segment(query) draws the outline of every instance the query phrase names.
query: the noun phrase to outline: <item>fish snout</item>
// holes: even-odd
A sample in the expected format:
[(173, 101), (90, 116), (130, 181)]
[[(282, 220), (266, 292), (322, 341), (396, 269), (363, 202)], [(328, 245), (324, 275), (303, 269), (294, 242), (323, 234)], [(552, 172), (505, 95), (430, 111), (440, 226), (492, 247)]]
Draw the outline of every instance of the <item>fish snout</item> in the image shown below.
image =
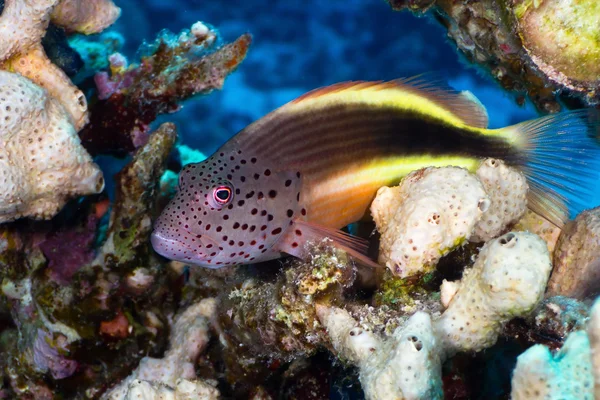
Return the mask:
[(198, 238), (191, 234), (178, 235), (174, 237), (164, 232), (159, 229), (155, 229), (151, 235), (151, 243), (155, 251), (162, 256), (169, 259), (186, 263), (208, 267), (214, 267), (209, 261), (220, 252), (217, 242), (210, 238), (203, 235)]

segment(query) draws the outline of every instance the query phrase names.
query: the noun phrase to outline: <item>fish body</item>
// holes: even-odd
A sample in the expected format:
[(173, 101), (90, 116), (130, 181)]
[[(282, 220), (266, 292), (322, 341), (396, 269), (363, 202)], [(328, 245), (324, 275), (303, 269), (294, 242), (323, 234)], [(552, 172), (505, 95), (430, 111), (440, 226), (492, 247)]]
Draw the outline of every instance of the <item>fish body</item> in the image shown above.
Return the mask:
[[(585, 138), (590, 127), (583, 113), (570, 113), (536, 120), (501, 129), (487, 130), (487, 112), (472, 95), (435, 87), (416, 78), (389, 82), (351, 82), (334, 85), (311, 92), (279, 108), (244, 129), (203, 162), (185, 166), (180, 174), (178, 192), (155, 223), (152, 241), (155, 251), (168, 258), (211, 268), (269, 260), (288, 254), (303, 258), (307, 257), (304, 243), (328, 237), (362, 263), (375, 265), (365, 254), (365, 241), (343, 233), (339, 229), (362, 218), (379, 188), (396, 184), (411, 171), (430, 166), (460, 166), (474, 172), (483, 158), (494, 157), (521, 168), (528, 177), (531, 189), (530, 207), (559, 224), (565, 220), (565, 200), (554, 190), (564, 188), (566, 180), (579, 195), (584, 187), (577, 177), (588, 168), (585, 159), (600, 156), (600, 148)], [(549, 168), (556, 164), (564, 166), (560, 173)]]

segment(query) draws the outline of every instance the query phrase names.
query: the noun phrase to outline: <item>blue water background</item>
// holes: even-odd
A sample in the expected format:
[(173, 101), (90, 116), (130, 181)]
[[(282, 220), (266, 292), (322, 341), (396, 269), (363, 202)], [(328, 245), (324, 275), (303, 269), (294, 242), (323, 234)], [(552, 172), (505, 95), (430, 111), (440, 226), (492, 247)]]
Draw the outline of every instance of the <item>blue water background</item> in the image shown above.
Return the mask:
[[(237, 71), (227, 79), (223, 90), (187, 102), (179, 113), (161, 117), (160, 121), (169, 120), (177, 123), (182, 142), (209, 155), (238, 131), (275, 108), (314, 88), (346, 80), (386, 80), (429, 72), (437, 73), (458, 90), (471, 90), (487, 108), (492, 129), (512, 124), (538, 116), (532, 105), (517, 106), (513, 96), (505, 92), (490, 78), (463, 60), (446, 37), (446, 30), (429, 17), (416, 17), (407, 12), (393, 12), (384, 0), (249, 0), (116, 0), (124, 12), (114, 28), (124, 34), (126, 39), (124, 53), (134, 59), (135, 51), (144, 40), (151, 40), (163, 29), (178, 32), (199, 20), (217, 27), (225, 41), (231, 41), (247, 31), (253, 35), (253, 43), (248, 56)], [(589, 181), (596, 194), (586, 206), (591, 207), (600, 204), (596, 178)]]

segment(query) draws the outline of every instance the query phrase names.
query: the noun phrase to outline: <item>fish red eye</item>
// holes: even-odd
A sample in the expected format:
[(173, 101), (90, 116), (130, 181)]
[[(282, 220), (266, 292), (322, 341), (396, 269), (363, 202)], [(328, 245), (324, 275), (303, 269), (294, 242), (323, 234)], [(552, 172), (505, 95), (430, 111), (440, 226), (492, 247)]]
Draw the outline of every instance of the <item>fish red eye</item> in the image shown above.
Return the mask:
[(230, 187), (222, 185), (223, 186), (216, 187), (213, 193), (213, 197), (216, 203), (222, 205), (226, 204), (230, 202), (232, 198), (232, 191)]

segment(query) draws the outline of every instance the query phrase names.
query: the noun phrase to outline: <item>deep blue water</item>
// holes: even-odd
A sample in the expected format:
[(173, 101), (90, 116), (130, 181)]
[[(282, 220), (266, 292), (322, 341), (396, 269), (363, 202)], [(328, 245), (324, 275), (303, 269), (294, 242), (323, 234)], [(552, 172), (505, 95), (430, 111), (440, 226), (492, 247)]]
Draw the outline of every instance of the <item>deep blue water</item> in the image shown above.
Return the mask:
[[(488, 109), (491, 127), (501, 127), (535, 117), (535, 109), (529, 104), (523, 107), (517, 106), (512, 95), (505, 92), (490, 78), (463, 60), (446, 37), (445, 29), (429, 17), (416, 17), (407, 12), (394, 12), (384, 0), (251, 0), (118, 0), (124, 12), (114, 28), (124, 34), (126, 40), (124, 53), (132, 58), (142, 40), (152, 40), (161, 29), (177, 32), (198, 20), (217, 27), (227, 42), (246, 32), (253, 34), (253, 43), (248, 56), (237, 71), (227, 79), (223, 90), (187, 102), (181, 112), (160, 118), (176, 122), (183, 142), (209, 155), (226, 140), (248, 124), (310, 89), (346, 80), (385, 80), (432, 72), (444, 78), (457, 90), (471, 90)], [(589, 205), (600, 204), (600, 194)]]

